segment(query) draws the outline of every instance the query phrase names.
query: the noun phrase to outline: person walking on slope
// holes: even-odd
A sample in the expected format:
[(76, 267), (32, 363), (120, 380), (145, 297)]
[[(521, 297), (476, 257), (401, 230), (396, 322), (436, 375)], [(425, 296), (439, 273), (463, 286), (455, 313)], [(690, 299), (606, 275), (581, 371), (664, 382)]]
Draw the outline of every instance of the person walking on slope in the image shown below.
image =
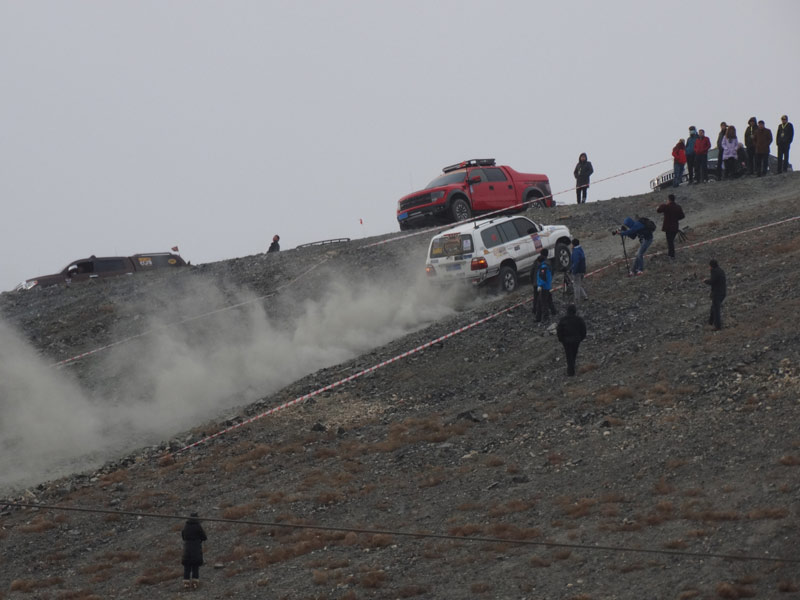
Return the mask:
[(669, 194), (667, 203), (660, 204), (656, 209), (657, 213), (663, 214), (662, 230), (665, 234), (668, 248), (668, 254), (670, 258), (675, 259), (675, 252), (674, 241), (679, 229), (679, 223), (685, 216), (681, 206), (675, 202), (675, 198), (674, 194)]
[(187, 589), (192, 588), (197, 590), (199, 583), (199, 567), (203, 565), (203, 555), (202, 542), (206, 541), (207, 537), (201, 525), (196, 512), (192, 512), (190, 517), (186, 522), (182, 530), (181, 535), (184, 542), (184, 547), (182, 557), (182, 564), (184, 568), (183, 588)]
[(689, 136), (686, 141), (685, 147), (686, 161), (686, 166), (688, 173), (688, 184), (696, 183), (700, 182), (695, 177), (695, 168), (696, 164), (695, 159), (696, 158), (695, 151), (695, 143), (698, 138), (698, 134), (695, 126), (689, 126)]
[(722, 326), (721, 317), (721, 309), (722, 303), (726, 296), (726, 276), (716, 260), (712, 259), (709, 264), (710, 266), (710, 277), (703, 282), (711, 286), (711, 298), (712, 302), (709, 319), (709, 325), (713, 325), (715, 330), (720, 330)]
[(773, 141), (773, 136), (771, 130), (767, 129), (763, 120), (758, 121), (758, 127), (755, 132), (755, 167), (757, 176), (761, 177), (767, 174), (769, 159), (769, 150), (770, 146)]
[(579, 306), (581, 299), (588, 299), (588, 295), (584, 289), (583, 282), (586, 271), (586, 260), (584, 251), (578, 238), (574, 238), (571, 243), (572, 244), (571, 269), (571, 274), (574, 296), (575, 304)]
[(567, 308), (567, 314), (559, 320), (557, 327), (557, 335), (559, 342), (561, 342), (565, 350), (567, 365), (567, 376), (574, 376), (577, 355), (580, 343), (586, 338), (586, 326), (584, 321), (581, 317), (577, 315), (577, 309), (575, 305), (571, 304)]
[(638, 238), (640, 245), (634, 264), (633, 270), (628, 275), (641, 275), (644, 271), (644, 255), (651, 244), (653, 240), (653, 232), (656, 225), (648, 226), (653, 222), (648, 219), (645, 221), (639, 218), (635, 220), (630, 217), (626, 217), (621, 228), (613, 233), (633, 239)]
[(789, 155), (790, 146), (793, 140), (793, 125), (788, 120), (788, 115), (783, 115), (777, 130), (776, 142), (778, 150), (777, 153), (777, 174), (788, 171)]
[(673, 149), (672, 154), (674, 161), (674, 170), (673, 187), (678, 187), (682, 179), (684, 168), (687, 161), (686, 152), (686, 148), (684, 139), (680, 139)]
[(547, 257), (547, 251), (543, 250), (533, 268), (531, 275), (531, 279), (534, 284), (535, 293), (534, 298), (535, 322), (541, 322), (544, 314), (545, 316), (548, 312), (553, 315), (557, 314), (553, 301), (551, 292), (552, 288), (552, 272)]
[(576, 188), (577, 204), (585, 203), (590, 181), (590, 177), (593, 173), (592, 163), (588, 161), (587, 153), (580, 153), (579, 160), (574, 170), (574, 176), (576, 180)]
[(725, 179), (731, 179), (735, 177), (738, 171), (737, 167), (738, 155), (738, 147), (739, 143), (736, 134), (736, 128), (732, 125), (727, 127), (726, 131), (721, 141), (722, 147), (722, 159), (725, 164)]
[(708, 154), (711, 144), (710, 139), (706, 137), (703, 129), (698, 130), (698, 137), (694, 144), (696, 173), (695, 175), (696, 183), (704, 183), (708, 181), (708, 171), (707, 166)]
[(277, 234), (273, 236), (272, 242), (268, 249), (267, 253), (278, 252), (280, 251), (280, 247), (279, 242), (280, 238)]

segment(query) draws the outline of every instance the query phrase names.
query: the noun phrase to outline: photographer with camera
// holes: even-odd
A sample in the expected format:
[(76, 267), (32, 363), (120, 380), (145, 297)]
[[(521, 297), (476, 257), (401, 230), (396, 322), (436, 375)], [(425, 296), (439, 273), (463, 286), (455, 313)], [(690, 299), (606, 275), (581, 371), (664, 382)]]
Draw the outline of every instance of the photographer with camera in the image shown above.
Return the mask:
[(620, 235), (621, 237), (638, 238), (640, 245), (634, 263), (633, 270), (629, 272), (629, 276), (640, 275), (644, 273), (644, 255), (651, 244), (653, 240), (653, 232), (655, 229), (655, 224), (652, 220), (642, 217), (637, 216), (636, 221), (630, 217), (626, 217), (620, 229), (613, 231), (613, 235)]
[(547, 250), (542, 250), (539, 257), (532, 267), (531, 278), (534, 288), (534, 304), (533, 308), (536, 322), (541, 322), (544, 314), (551, 313), (553, 316), (557, 314), (553, 301), (551, 292), (552, 288), (552, 271), (547, 258)]

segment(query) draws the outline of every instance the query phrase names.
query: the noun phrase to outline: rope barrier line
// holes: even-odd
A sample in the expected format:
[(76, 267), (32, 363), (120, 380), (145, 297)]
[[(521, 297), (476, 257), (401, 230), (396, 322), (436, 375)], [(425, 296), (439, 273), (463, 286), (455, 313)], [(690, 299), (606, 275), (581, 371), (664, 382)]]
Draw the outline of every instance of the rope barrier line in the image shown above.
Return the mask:
[(423, 350), (452, 337), (486, 322), (527, 303), (531, 300), (528, 299), (459, 328), (435, 339), (425, 343), (356, 373), (280, 405), (276, 406), (208, 436), (168, 454), (173, 456), (208, 442), (232, 431), (290, 407), (301, 403), (320, 394), (331, 390)]
[[(466, 537), (453, 535), (422, 532), (410, 532), (394, 530), (295, 524), (261, 521), (203, 517), (200, 521), (244, 525), (308, 530), (315, 531), (342, 532), (372, 535), (385, 535), (421, 539), (433, 539), (453, 541), (504, 544), (595, 551), (656, 554), (692, 558), (717, 558), (726, 560), (772, 562), (777, 563), (800, 564), (800, 559), (778, 557), (706, 552), (695, 552), (664, 549), (552, 542), (477, 536)], [(181, 515), (60, 506), (55, 505), (3, 502), (6, 507), (31, 508), (39, 510), (48, 510), (132, 516), (139, 518), (185, 520), (192, 517)]]
[[(423, 350), (435, 344), (457, 335), (531, 302), (533, 298), (529, 298), (513, 305), (466, 325), (428, 342), (379, 363), (361, 371), (304, 395), (267, 410), (226, 428), (166, 455), (176, 455), (205, 443), (239, 428), (303, 402), (320, 394), (338, 387)], [(797, 220), (800, 216), (795, 216), (780, 221), (754, 227), (749, 229), (702, 241), (683, 248), (688, 249), (774, 226), (783, 224)], [(587, 273), (585, 277), (590, 277), (622, 262), (622, 259), (618, 259)], [(565, 287), (565, 283), (554, 287), (552, 291), (558, 291)]]
[(58, 368), (70, 363), (97, 353), (145, 336), (158, 331), (162, 331), (166, 329), (184, 324), (253, 303), (267, 299), (276, 295), (282, 290), (292, 285), (310, 272), (326, 262), (329, 258), (324, 258), (293, 279), (277, 288), (268, 294), (255, 298), (209, 311), (201, 314), (185, 318), (179, 321), (159, 327), (148, 330), (112, 343), (57, 362), (50, 365), (50, 367)]
[[(444, 225), (420, 229), (416, 231), (402, 235), (400, 235), (361, 246), (358, 249), (370, 248), (397, 241), (436, 231), (440, 231), (464, 224), (488, 218), (505, 213), (509, 210), (508, 208), (483, 213), (479, 216), (464, 220), (451, 223)], [(603, 178), (595, 181), (593, 185), (600, 183), (673, 160), (670, 158), (638, 167)], [(574, 186), (549, 195), (553, 197), (570, 192), (575, 191), (578, 186)], [(537, 203), (542, 199), (538, 198), (536, 199), (522, 202), (520, 206), (532, 205)]]

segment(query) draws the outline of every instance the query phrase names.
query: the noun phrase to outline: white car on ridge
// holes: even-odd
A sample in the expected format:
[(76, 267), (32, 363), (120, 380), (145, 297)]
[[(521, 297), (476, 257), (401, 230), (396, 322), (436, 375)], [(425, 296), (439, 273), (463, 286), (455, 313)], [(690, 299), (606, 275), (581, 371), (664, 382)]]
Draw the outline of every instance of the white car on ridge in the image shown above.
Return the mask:
[(529, 271), (542, 250), (546, 250), (556, 272), (567, 270), (571, 264), (570, 242), (572, 238), (567, 226), (540, 225), (521, 215), (480, 220), (455, 227), (437, 234), (430, 242), (425, 269), (430, 281), (441, 284), (462, 283), (481, 285), (495, 281), (503, 291), (512, 292), (518, 287), (520, 275)]

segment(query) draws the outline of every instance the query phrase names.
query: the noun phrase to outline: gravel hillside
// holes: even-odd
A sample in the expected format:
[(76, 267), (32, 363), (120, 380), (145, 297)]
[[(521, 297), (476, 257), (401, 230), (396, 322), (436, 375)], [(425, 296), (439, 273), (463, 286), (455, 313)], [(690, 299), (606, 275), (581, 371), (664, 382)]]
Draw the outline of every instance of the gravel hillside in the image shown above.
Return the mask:
[[(421, 274), (430, 233), (391, 241), (400, 234), (201, 265), (170, 274), (153, 273), (84, 285), (0, 294), (0, 410), (0, 598), (226, 598), (327, 599), (394, 598), (625, 599), (800, 598), (800, 360), (800, 269), (800, 176), (792, 174), (678, 188), (690, 237), (670, 262), (660, 231), (649, 253), (644, 277), (627, 278), (619, 238), (609, 233), (628, 215), (654, 215), (663, 192), (528, 213), (533, 220), (565, 224), (583, 242), (592, 276), (586, 280), (590, 300), (580, 307), (590, 332), (578, 355), (578, 377), (568, 378), (552, 323), (535, 324), (529, 306), (530, 284), (508, 297), (489, 293), (434, 294)], [(199, 591), (182, 591), (180, 528), (190, 511), (199, 511), (208, 535)], [(479, 325), (182, 452), (171, 452), (488, 317)], [(711, 257), (718, 260), (729, 278), (721, 332), (706, 325), (710, 303), (704, 280)], [(20, 508), (6, 503), (54, 505), (106, 512)], [(57, 367), (53, 364), (113, 343), (113, 347)], [(567, 299), (558, 292), (555, 302), (562, 315)]]

